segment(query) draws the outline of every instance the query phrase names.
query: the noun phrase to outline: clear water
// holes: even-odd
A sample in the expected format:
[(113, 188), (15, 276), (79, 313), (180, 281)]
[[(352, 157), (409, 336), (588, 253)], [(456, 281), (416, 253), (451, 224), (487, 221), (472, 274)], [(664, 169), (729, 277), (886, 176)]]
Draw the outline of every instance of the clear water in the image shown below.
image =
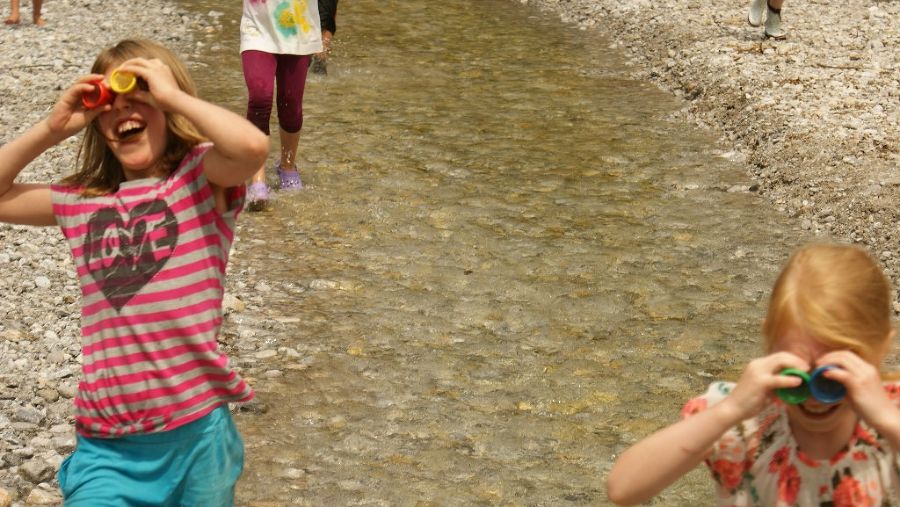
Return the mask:
[[(252, 372), (278, 368), (284, 375), (255, 375), (252, 381), (268, 411), (237, 416), (247, 444), (247, 468), (237, 491), (240, 505), (606, 505), (605, 476), (616, 455), (635, 440), (676, 419), (682, 403), (717, 378), (734, 378), (748, 358), (756, 354), (759, 324), (774, 273), (803, 235), (753, 194), (725, 190), (748, 183), (743, 168), (722, 156), (728, 149), (709, 134), (671, 118), (680, 103), (649, 84), (627, 79), (623, 60), (598, 33), (580, 31), (509, 0), (401, 1), (356, 0), (341, 3), (335, 51), (327, 77), (312, 76), (307, 88), (300, 157), (305, 191), (279, 196), (273, 211), (242, 216), (229, 288), (249, 305), (227, 324), (236, 340), (235, 363)], [(206, 96), (242, 112), (246, 101), (237, 48), (240, 2), (189, 1), (191, 9), (223, 11), (221, 30), (210, 33), (195, 72)], [(696, 470), (652, 502), (658, 505), (708, 505), (712, 488), (704, 470)], [(255, 337), (280, 354), (266, 361), (241, 348), (241, 337)]]

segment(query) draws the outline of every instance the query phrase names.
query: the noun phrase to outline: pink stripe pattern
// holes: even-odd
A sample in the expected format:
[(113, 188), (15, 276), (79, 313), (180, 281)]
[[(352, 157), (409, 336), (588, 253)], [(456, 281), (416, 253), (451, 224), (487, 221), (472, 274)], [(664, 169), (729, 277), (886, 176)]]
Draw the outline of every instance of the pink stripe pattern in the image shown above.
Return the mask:
[(82, 197), (81, 188), (59, 185), (52, 186), (53, 210), (74, 258), (82, 290), (82, 327), (83, 377), (75, 402), (77, 432), (91, 438), (111, 438), (170, 430), (198, 419), (224, 403), (249, 401), (255, 393), (235, 371), (217, 343), (222, 321), (222, 299), (228, 255), (234, 236), (234, 223), (244, 203), (244, 187), (228, 190), (230, 210), (222, 214), (216, 210), (213, 190), (203, 174), (203, 156), (212, 145), (206, 142), (195, 147), (168, 178), (150, 178), (124, 182), (116, 193), (94, 197)]

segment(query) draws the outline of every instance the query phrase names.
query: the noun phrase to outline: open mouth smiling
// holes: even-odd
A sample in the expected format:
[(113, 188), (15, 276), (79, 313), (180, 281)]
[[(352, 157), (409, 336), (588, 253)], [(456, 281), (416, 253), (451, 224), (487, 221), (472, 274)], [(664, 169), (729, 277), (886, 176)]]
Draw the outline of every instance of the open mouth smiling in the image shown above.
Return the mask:
[(810, 405), (804, 403), (804, 404), (797, 405), (806, 416), (815, 419), (823, 419), (828, 417), (838, 409), (839, 404), (825, 405), (820, 404)]
[(120, 122), (117, 126), (115, 130), (116, 139), (121, 142), (127, 142), (135, 140), (146, 128), (146, 124), (139, 120), (131, 119), (127, 119)]

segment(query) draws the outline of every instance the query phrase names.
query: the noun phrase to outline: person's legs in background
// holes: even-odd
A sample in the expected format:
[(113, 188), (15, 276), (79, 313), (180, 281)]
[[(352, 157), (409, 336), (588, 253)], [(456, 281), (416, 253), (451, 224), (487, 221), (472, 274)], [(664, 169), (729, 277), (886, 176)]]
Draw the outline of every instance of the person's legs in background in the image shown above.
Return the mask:
[[(11, 11), (9, 17), (3, 22), (7, 25), (16, 25), (20, 23), (21, 14), (20, 13), (20, 0), (10, 0)], [(41, 13), (43, 0), (32, 0), (32, 13), (33, 23), (37, 26), (42, 26), (46, 25), (46, 21), (42, 18)]]
[(10, 7), (11, 9), (9, 17), (3, 22), (7, 25), (12, 25), (20, 23), (20, 0), (10, 0)]
[(786, 37), (786, 31), (781, 26), (781, 8), (783, 4), (783, 0), (767, 0), (768, 12), (765, 27), (765, 33), (767, 37), (778, 39), (782, 39)]
[(781, 26), (781, 9), (783, 4), (783, 0), (753, 0), (751, 4), (748, 16), (748, 21), (751, 26), (760, 26), (763, 22), (763, 17), (765, 14), (765, 36), (776, 39), (782, 39), (786, 37), (786, 32)]
[(323, 51), (313, 56), (311, 72), (323, 75), (327, 74), (327, 61), (330, 56), (333, 36), (336, 31), (336, 12), (338, 0), (318, 0), (318, 5), (321, 22)]
[(43, 0), (32, 0), (33, 10), (33, 21), (35, 25), (40, 26), (44, 26), (46, 23), (42, 17), (41, 14)]
[(281, 144), (279, 161), (275, 166), (280, 179), (282, 190), (296, 190), (302, 188), (297, 162), (297, 153), (303, 121), (303, 111), (302, 104), (306, 81), (311, 59), (310, 55), (277, 55), (278, 64), (276, 71), (277, 94), (276, 100), (279, 122), (279, 135)]
[[(276, 56), (262, 51), (249, 50), (241, 53), (243, 71), (248, 93), (247, 119), (264, 133), (270, 135), (269, 125), (271, 113), (276, 69), (277, 65)], [(265, 164), (253, 175), (247, 194), (249, 209), (253, 210), (264, 206), (269, 197), (269, 191), (266, 181)]]

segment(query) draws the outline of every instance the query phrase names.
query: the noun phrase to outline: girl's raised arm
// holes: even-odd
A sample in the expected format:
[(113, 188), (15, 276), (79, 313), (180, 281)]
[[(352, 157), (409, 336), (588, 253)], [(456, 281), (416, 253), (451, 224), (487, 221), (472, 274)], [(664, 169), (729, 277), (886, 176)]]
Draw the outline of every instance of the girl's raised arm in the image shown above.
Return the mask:
[(241, 185), (249, 179), (256, 170), (263, 165), (268, 154), (269, 146), (268, 137), (243, 117), (187, 93), (179, 88), (170, 68), (162, 60), (135, 58), (123, 63), (120, 68), (144, 79), (149, 87), (149, 91), (139, 91), (132, 92), (136, 98), (164, 110), (182, 115), (195, 125), (201, 133), (213, 142), (214, 147), (207, 152), (204, 158), (205, 176), (211, 183), (224, 188)]
[(49, 184), (19, 184), (14, 181), (19, 173), (36, 158), (48, 149), (84, 128), (103, 108), (87, 111), (81, 103), (81, 96), (92, 89), (89, 81), (104, 77), (101, 75), (90, 75), (82, 78), (63, 93), (48, 117), (32, 127), (19, 137), (0, 147), (0, 221), (29, 225), (55, 225), (55, 219), (53, 215)]
[(769, 403), (774, 389), (796, 387), (801, 381), (798, 377), (778, 375), (786, 366), (806, 370), (808, 366), (805, 361), (788, 352), (778, 352), (749, 362), (733, 391), (725, 399), (709, 408), (661, 430), (634, 445), (623, 453), (614, 465), (608, 477), (607, 487), (609, 498), (618, 505), (633, 505), (647, 501), (702, 462), (711, 450), (714, 443), (731, 428), (742, 421), (759, 413)]
[(678, 479), (693, 469), (705, 459), (713, 445), (726, 431), (739, 421), (730, 411), (729, 406), (723, 402), (663, 429), (642, 440), (624, 452), (614, 464), (607, 481), (607, 492), (609, 499), (618, 505), (635, 505), (648, 501)]

